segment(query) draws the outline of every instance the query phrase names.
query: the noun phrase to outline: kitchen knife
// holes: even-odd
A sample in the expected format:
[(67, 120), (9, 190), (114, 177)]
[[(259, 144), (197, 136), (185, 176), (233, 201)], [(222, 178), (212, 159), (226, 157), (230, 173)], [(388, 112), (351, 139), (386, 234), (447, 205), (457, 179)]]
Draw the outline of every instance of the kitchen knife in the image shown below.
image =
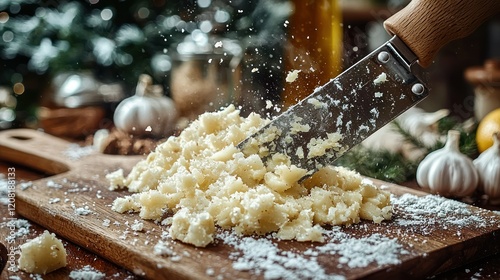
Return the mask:
[(413, 0), (407, 6), (384, 22), (384, 27), (393, 37), (370, 54), (324, 85), (315, 89), (313, 93), (275, 118), (267, 125), (237, 145), (245, 155), (257, 154), (266, 161), (277, 154), (287, 155), (293, 164), (308, 171), (307, 177), (322, 167), (331, 164), (344, 153), (405, 111), (419, 102), (429, 94), (423, 75), (423, 67), (428, 66), (439, 49), (450, 41), (467, 36), (489, 17), (500, 11), (500, 0)]

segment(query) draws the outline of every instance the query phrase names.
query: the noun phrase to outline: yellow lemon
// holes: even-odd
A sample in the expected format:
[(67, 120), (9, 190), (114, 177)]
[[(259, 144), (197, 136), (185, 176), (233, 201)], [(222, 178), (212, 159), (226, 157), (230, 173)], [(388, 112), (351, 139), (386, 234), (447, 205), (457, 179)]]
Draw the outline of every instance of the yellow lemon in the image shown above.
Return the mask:
[(499, 108), (492, 111), (485, 116), (479, 123), (476, 134), (476, 141), (478, 149), (481, 153), (493, 145), (493, 134), (496, 132), (500, 132), (500, 108)]

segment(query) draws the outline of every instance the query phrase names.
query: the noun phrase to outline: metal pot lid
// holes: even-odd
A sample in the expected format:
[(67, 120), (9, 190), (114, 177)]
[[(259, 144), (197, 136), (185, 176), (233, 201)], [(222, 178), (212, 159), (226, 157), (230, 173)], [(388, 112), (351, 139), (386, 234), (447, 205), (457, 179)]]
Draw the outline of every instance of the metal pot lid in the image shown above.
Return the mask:
[(117, 102), (121, 100), (125, 97), (124, 91), (121, 85), (117, 84), (105, 84), (96, 80), (90, 73), (67, 73), (59, 75), (54, 78), (53, 83), (55, 88), (53, 100), (57, 105), (69, 108), (75, 108), (96, 105), (101, 105), (107, 103)]

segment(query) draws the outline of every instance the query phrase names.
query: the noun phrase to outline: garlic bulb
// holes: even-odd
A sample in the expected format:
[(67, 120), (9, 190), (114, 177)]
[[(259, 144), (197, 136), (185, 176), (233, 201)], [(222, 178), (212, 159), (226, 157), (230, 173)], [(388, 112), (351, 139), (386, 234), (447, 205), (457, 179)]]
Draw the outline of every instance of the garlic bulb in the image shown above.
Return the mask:
[(133, 135), (146, 136), (150, 135), (156, 137), (165, 137), (174, 130), (178, 115), (174, 102), (169, 98), (163, 95), (163, 88), (159, 85), (152, 85), (152, 80), (150, 76), (146, 75), (141, 75), (137, 86), (135, 95), (131, 97), (127, 98), (120, 102), (115, 111), (113, 118), (115, 126), (122, 131)]
[(433, 192), (444, 196), (459, 197), (463, 197), (471, 195), (476, 189), (479, 182), (478, 173), (471, 159), (459, 151), (459, 145), (460, 133), (455, 130), (450, 130), (444, 147), (428, 154), (420, 163), (417, 169), (416, 178), (419, 185), (424, 188), (428, 188)]
[(492, 146), (482, 153), (473, 162), (478, 172), (479, 176), (479, 188), (483, 193), (487, 195), (489, 200), (491, 204), (500, 204), (500, 133), (495, 133), (493, 136), (494, 143)]
[(444, 109), (438, 110), (434, 112), (426, 112), (422, 109), (413, 107), (409, 114), (402, 114), (398, 119), (400, 125), (403, 129), (407, 130), (409, 134), (414, 136), (418, 138), (426, 147), (430, 147), (434, 145), (441, 140), (441, 136), (438, 132), (437, 127), (437, 122), (441, 119), (449, 115), (450, 111), (448, 109)]
[[(432, 147), (439, 141), (444, 140), (442, 136), (438, 131), (436, 125), (439, 120), (449, 115), (449, 110), (443, 109), (433, 112), (426, 112), (422, 109), (416, 107), (412, 107), (396, 119), (400, 126), (412, 136), (419, 139), (426, 147)], [(402, 134), (395, 128), (394, 124), (389, 123), (362, 142), (362, 145), (373, 150), (385, 150), (395, 154), (400, 153), (406, 158), (413, 161), (420, 159), (427, 153), (427, 149), (419, 149), (413, 144), (407, 142)]]

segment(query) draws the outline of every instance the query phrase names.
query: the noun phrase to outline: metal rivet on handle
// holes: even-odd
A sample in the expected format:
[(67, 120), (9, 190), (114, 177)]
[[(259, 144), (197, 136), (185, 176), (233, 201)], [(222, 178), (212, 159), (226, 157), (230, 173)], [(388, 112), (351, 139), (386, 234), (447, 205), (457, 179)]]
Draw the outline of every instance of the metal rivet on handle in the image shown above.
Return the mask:
[(413, 85), (411, 89), (414, 94), (419, 95), (423, 94), (425, 90), (424, 86), (422, 84), (418, 83), (417, 83)]
[(386, 63), (388, 62), (390, 58), (390, 54), (388, 52), (384, 51), (383, 51), (378, 54), (377, 59), (382, 63)]

